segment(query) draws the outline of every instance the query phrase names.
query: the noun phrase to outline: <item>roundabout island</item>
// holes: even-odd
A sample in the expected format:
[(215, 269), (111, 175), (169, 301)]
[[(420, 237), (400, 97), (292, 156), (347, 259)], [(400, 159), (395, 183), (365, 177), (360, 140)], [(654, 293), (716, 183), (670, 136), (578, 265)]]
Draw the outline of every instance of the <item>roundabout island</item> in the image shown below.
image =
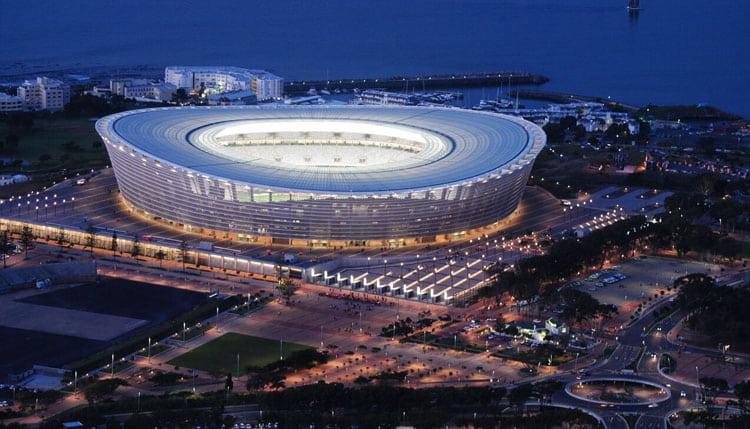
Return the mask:
[(640, 406), (656, 404), (667, 401), (671, 398), (670, 389), (656, 382), (642, 379), (599, 377), (594, 377), (583, 380), (578, 380), (568, 383), (565, 387), (565, 391), (568, 395), (581, 400), (606, 406)]

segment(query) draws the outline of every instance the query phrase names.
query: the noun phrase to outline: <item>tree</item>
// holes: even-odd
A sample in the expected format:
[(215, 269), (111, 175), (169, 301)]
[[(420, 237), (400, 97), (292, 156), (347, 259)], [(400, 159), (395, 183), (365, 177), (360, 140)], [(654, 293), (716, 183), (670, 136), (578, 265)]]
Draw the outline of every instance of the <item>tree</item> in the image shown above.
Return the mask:
[(151, 415), (147, 414), (134, 413), (129, 416), (124, 422), (124, 426), (128, 428), (141, 429), (146, 429), (155, 427), (154, 420)]
[(86, 246), (88, 246), (89, 247), (91, 256), (93, 257), (93, 250), (95, 242), (96, 233), (96, 229), (93, 225), (89, 225), (86, 230)]
[(125, 381), (118, 378), (106, 379), (98, 380), (85, 387), (83, 391), (86, 399), (91, 405), (101, 401), (110, 397), (118, 387), (122, 385), (125, 386), (129, 384)]
[(559, 125), (562, 130), (567, 131), (571, 131), (575, 128), (577, 124), (577, 120), (576, 117), (568, 115), (560, 119)]
[(516, 413), (520, 414), (526, 401), (527, 401), (533, 392), (533, 386), (529, 383), (524, 383), (519, 385), (508, 393), (508, 400), (511, 405), (516, 409)]
[(714, 298), (716, 288), (715, 278), (702, 273), (692, 273), (674, 280), (674, 286), (680, 288), (677, 300), (687, 312), (700, 311)]
[(7, 230), (4, 230), (0, 236), (0, 250), (2, 254), (3, 262), (3, 268), (7, 268), (7, 255), (9, 248), (10, 241), (9, 240)]
[(32, 129), (34, 124), (34, 117), (33, 113), (29, 112), (23, 112), (19, 111), (10, 113), (6, 118), (6, 122), (9, 128), (14, 129), (23, 129), (28, 131)]
[(259, 370), (257, 371), (253, 371), (248, 373), (248, 380), (246, 383), (246, 387), (248, 391), (254, 391), (261, 390), (267, 386), (277, 384), (283, 380), (283, 378), (280, 374), (276, 372), (272, 372), (264, 370)]
[(43, 391), (38, 391), (37, 396), (39, 402), (46, 406), (48, 406), (57, 402), (63, 398), (63, 392), (56, 390), (47, 390)]
[(561, 298), (565, 301), (566, 305), (561, 316), (562, 319), (566, 320), (570, 323), (575, 322), (579, 322), (600, 316), (607, 316), (613, 313), (617, 313), (617, 309), (612, 305), (601, 304), (598, 300), (586, 293), (572, 288), (566, 288), (561, 291)]
[[(63, 429), (64, 427), (62, 423), (59, 419), (55, 418), (49, 418), (41, 422), (38, 427), (40, 429)], [(25, 426), (19, 424), (18, 427), (19, 429)], [(9, 428), (14, 426), (8, 426)]]
[(233, 381), (231, 373), (227, 373), (227, 375), (225, 383), (225, 389), (227, 392), (231, 392), (233, 388)]
[(25, 258), (28, 259), (28, 250), (31, 246), (34, 239), (33, 232), (29, 226), (24, 226), (22, 230), (21, 239), (21, 243), (25, 254)]
[(290, 280), (281, 278), (279, 281), (279, 287), (280, 293), (287, 303), (289, 302), (291, 298), (299, 287), (299, 286)]
[(185, 101), (188, 99), (188, 95), (186, 89), (184, 88), (178, 88), (172, 96), (172, 101), (175, 102), (180, 103)]
[(17, 149), (20, 139), (17, 134), (13, 133), (8, 133), (5, 137), (4, 146), (1, 148), (5, 148), (9, 151), (11, 151)]
[(564, 138), (564, 134), (563, 130), (559, 124), (554, 123), (550, 122), (543, 127), (543, 129), (547, 135), (549, 142), (554, 142), (558, 143), (562, 142), (563, 138)]
[(60, 251), (62, 252), (65, 244), (67, 242), (67, 238), (65, 232), (65, 230), (61, 228), (59, 231), (57, 239), (57, 243), (60, 247)]
[(116, 253), (118, 245), (117, 239), (118, 239), (116, 232), (113, 231), (110, 247), (110, 249), (112, 252), (113, 257), (116, 257)]
[(182, 264), (182, 269), (184, 273), (185, 269), (185, 268), (188, 251), (188, 246), (187, 242), (185, 240), (181, 241), (179, 245), (180, 257)]
[(650, 130), (650, 122), (646, 121), (639, 121), (639, 130), (637, 136), (637, 140), (640, 142), (647, 142), (649, 138)]
[(750, 413), (750, 380), (745, 380), (741, 382), (736, 384), (734, 388), (734, 392), (738, 399), (738, 405), (745, 415), (746, 414)]
[(155, 258), (159, 260), (160, 266), (160, 268), (162, 268), (163, 262), (166, 256), (166, 254), (163, 250), (159, 249), (154, 255)]
[(140, 244), (137, 235), (133, 240), (131, 250), (131, 254), (132, 256), (135, 260), (137, 264), (139, 264), (138, 255), (139, 257), (141, 251), (140, 246)]

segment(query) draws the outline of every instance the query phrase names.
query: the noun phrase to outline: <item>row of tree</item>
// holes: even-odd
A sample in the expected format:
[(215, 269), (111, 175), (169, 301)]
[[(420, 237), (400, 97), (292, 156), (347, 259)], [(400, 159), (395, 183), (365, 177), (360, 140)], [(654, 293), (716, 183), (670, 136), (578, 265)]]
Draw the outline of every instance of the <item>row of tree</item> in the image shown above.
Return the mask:
[(747, 285), (740, 287), (718, 286), (713, 278), (701, 273), (694, 273), (680, 278), (675, 281), (675, 286), (680, 286), (677, 302), (687, 311), (686, 325), (691, 329), (699, 333), (710, 337), (718, 343), (725, 345), (732, 345), (733, 349), (750, 350), (750, 340), (746, 333), (750, 331), (750, 314), (746, 310), (750, 305), (750, 290)]

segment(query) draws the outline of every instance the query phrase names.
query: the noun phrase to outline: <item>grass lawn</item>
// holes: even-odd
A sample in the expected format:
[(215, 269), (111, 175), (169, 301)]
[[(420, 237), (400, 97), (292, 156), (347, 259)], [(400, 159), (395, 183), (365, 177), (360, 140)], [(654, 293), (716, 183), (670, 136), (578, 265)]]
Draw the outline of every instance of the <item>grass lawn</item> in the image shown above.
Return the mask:
[(294, 352), (311, 348), (304, 345), (257, 337), (233, 333), (227, 333), (218, 338), (203, 345), (168, 362), (169, 364), (185, 368), (193, 368), (215, 374), (236, 373), (237, 369), (237, 353), (240, 357), (240, 370), (242, 373), (247, 366), (262, 367), (279, 359), (280, 353), (285, 357)]
[[(33, 128), (29, 130), (25, 129), (17, 129), (13, 131), (19, 136), (18, 146), (16, 150), (3, 153), (3, 156), (26, 160), (31, 163), (29, 170), (36, 171), (42, 170), (55, 171), (65, 167), (71, 170), (82, 170), (87, 168), (98, 167), (108, 164), (108, 158), (105, 150), (101, 143), (101, 139), (94, 128), (95, 120), (87, 118), (46, 118), (44, 119), (35, 119)], [(0, 137), (11, 131), (5, 122), (0, 122)], [(39, 157), (46, 154), (50, 157), (47, 161), (40, 162)], [(93, 147), (96, 141), (99, 147)]]

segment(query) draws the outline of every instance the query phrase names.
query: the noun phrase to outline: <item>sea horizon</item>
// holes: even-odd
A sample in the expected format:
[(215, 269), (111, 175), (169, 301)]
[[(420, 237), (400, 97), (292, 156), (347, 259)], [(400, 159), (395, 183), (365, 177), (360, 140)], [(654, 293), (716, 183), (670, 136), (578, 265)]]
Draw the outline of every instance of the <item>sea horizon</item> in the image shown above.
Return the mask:
[(0, 81), (21, 66), (35, 70), (107, 67), (112, 70), (173, 65), (224, 65), (268, 70), (288, 80), (505, 71), (517, 71), (540, 74), (551, 79), (539, 89), (614, 99), (631, 105), (688, 105), (705, 104), (748, 118), (750, 106), (746, 99), (749, 89), (750, 61), (745, 54), (745, 41), (750, 39), (750, 29), (743, 20), (750, 15), (750, 3), (725, 0), (687, 5), (676, 0), (642, 0), (638, 13), (628, 12), (625, 0), (495, 0), (417, 0), (405, 3), (388, 0), (377, 3), (337, 0), (313, 2), (259, 0), (251, 3), (230, 1), (201, 14), (204, 4), (198, 0), (151, 2), (145, 0), (117, 1), (106, 7), (93, 0), (73, 0), (74, 8), (51, 0), (35, 0), (6, 4), (4, 17), (34, 15), (34, 20), (1, 19)]

